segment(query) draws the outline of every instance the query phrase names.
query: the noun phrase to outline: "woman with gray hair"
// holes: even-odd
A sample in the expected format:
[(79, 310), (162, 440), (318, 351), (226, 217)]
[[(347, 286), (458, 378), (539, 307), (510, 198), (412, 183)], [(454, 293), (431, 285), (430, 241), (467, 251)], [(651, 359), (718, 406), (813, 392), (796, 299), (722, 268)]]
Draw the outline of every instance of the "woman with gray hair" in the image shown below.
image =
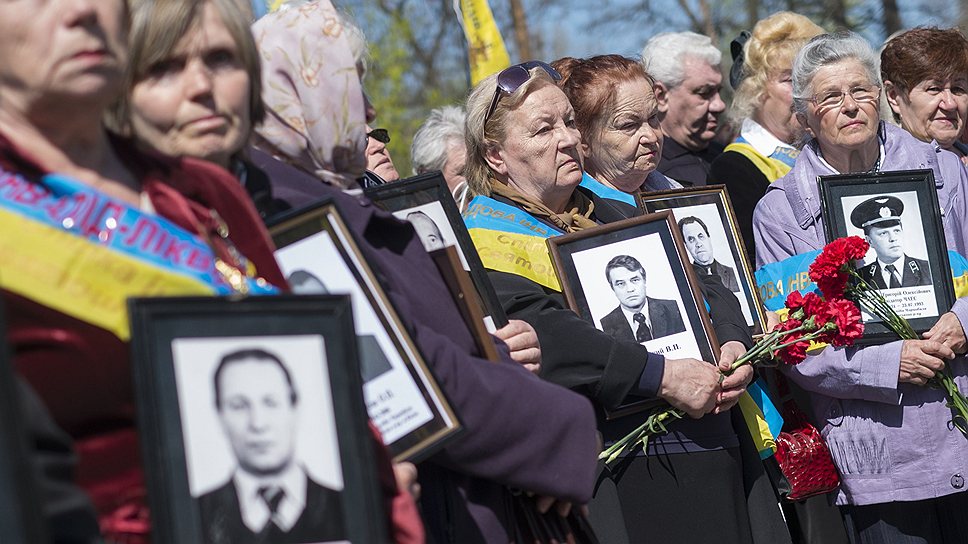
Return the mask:
[[(807, 357), (800, 365), (785, 368), (786, 374), (811, 395), (814, 411), (843, 482), (835, 500), (841, 507), (850, 537), (854, 542), (923, 543), (961, 543), (968, 532), (968, 496), (964, 492), (968, 450), (960, 432), (950, 424), (951, 414), (941, 390), (925, 387), (927, 380), (946, 366), (963, 391), (968, 390), (968, 367), (965, 359), (966, 341), (962, 323), (968, 322), (968, 299), (959, 299), (920, 340), (907, 340), (850, 349), (828, 347)], [(916, 139), (904, 130), (879, 121), (878, 58), (866, 40), (852, 33), (823, 34), (810, 41), (798, 54), (793, 65), (794, 104), (799, 121), (809, 137), (791, 172), (772, 184), (756, 208), (753, 223), (758, 265), (780, 262), (794, 256), (822, 248), (824, 241), (817, 177), (821, 175), (929, 168), (934, 172), (948, 249), (964, 254), (968, 240), (964, 219), (968, 216), (965, 195), (968, 177), (956, 155)]]
[(432, 110), (427, 120), (423, 123), (414, 136), (411, 147), (411, 161), (416, 175), (432, 171), (441, 172), (452, 194), (462, 210), (466, 204), (467, 188), (463, 171), (466, 158), (466, 148), (464, 142), (464, 125), (466, 116), (462, 108), (454, 106), (445, 106)]

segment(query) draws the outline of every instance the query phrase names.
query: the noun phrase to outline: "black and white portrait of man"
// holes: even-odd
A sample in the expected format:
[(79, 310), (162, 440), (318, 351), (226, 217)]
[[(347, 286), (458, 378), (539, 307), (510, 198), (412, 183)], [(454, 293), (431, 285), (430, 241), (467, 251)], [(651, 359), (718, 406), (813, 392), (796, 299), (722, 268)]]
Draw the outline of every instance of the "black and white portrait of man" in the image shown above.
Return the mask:
[[(364, 382), (368, 382), (392, 370), (392, 365), (373, 334), (359, 334), (358, 343), (361, 375)], [(322, 280), (311, 272), (303, 269), (297, 269), (288, 274), (287, 279), (293, 294), (329, 294), (330, 292)]]
[(300, 394), (286, 365), (275, 353), (259, 348), (245, 348), (225, 354), (216, 365), (212, 384), (214, 403), (221, 429), (230, 446), (237, 465), (231, 476), (220, 487), (196, 497), (205, 531), (205, 541), (214, 544), (241, 542), (292, 543), (325, 542), (345, 538), (340, 493), (312, 479), (296, 458), (297, 425), (300, 414)]
[(906, 240), (902, 217), (905, 207), (902, 199), (889, 195), (882, 195), (865, 200), (856, 206), (850, 213), (850, 222), (856, 227), (863, 230), (864, 235), (875, 255), (875, 259), (859, 267), (857, 272), (867, 281), (879, 289), (892, 289), (931, 285), (932, 281), (930, 266), (927, 260), (917, 258), (909, 254), (905, 245)]
[(720, 262), (715, 257), (715, 249), (707, 226), (700, 218), (693, 216), (687, 216), (679, 220), (678, 224), (684, 240), (684, 244), (697, 274), (701, 276), (717, 276), (726, 288), (735, 293), (740, 293), (741, 289), (735, 270), (731, 267)]
[(619, 304), (614, 310), (601, 319), (602, 330), (615, 338), (635, 341), (641, 343), (673, 334), (686, 331), (678, 306), (675, 301), (648, 297), (646, 293), (647, 274), (639, 261), (628, 255), (617, 255), (609, 261), (605, 269), (605, 276)]

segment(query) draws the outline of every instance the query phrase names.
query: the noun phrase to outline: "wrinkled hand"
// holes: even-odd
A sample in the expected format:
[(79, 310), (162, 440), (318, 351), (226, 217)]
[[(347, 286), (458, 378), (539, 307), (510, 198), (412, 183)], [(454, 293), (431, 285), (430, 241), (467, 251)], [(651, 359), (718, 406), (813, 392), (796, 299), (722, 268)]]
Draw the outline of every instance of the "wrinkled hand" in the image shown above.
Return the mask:
[(942, 343), (948, 347), (956, 354), (961, 355), (968, 352), (968, 343), (963, 326), (957, 316), (951, 312), (945, 312), (931, 329), (923, 334), (923, 338), (933, 340)]
[(659, 396), (667, 401), (671, 405), (686, 412), (690, 416), (698, 419), (715, 408), (718, 393), (721, 391), (719, 379), (721, 375), (717, 367), (695, 359), (670, 359), (666, 358), (665, 367), (659, 390)]
[(398, 489), (409, 492), (415, 500), (419, 500), (421, 490), (417, 479), (418, 473), (414, 464), (407, 462), (393, 463), (393, 469), (396, 482)]
[(931, 340), (904, 340), (901, 353), (901, 361), (898, 382), (919, 385), (923, 385), (939, 371), (944, 368), (945, 360), (953, 359), (955, 355), (951, 349), (941, 343)]
[(538, 374), (540, 370), (541, 352), (536, 330), (526, 321), (511, 319), (507, 325), (496, 331), (494, 335), (506, 343), (510, 350), (510, 355), (513, 360), (521, 364), (533, 374)]
[(771, 311), (766, 311), (765, 314), (767, 322), (766, 332), (772, 332), (775, 327), (780, 324), (780, 319), (779, 315), (775, 312)]
[[(716, 406), (712, 413), (718, 414), (725, 412), (732, 408), (738, 402), (740, 397), (754, 376), (752, 365), (745, 364), (738, 368), (730, 375), (725, 377), (721, 385), (721, 390), (717, 397)], [(741, 342), (731, 341), (721, 346), (721, 355), (718, 369), (722, 372), (727, 372), (734, 361), (746, 352), (746, 348)]]

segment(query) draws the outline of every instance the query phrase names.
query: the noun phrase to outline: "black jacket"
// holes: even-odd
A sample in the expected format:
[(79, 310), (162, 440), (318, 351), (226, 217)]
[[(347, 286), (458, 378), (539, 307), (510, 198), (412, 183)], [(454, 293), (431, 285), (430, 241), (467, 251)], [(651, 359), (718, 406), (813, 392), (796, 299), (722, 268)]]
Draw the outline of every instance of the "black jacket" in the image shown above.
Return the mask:
[(325, 542), (345, 539), (344, 516), (340, 494), (317, 483), (307, 476), (305, 506), (295, 525), (289, 531), (283, 532), (276, 527), (266, 535), (253, 532), (243, 523), (237, 489), (232, 479), (222, 486), (199, 497), (198, 503), (204, 529), (204, 541), (208, 544), (228, 544), (240, 542), (257, 543), (264, 542), (274, 544), (299, 544), (313, 542)]

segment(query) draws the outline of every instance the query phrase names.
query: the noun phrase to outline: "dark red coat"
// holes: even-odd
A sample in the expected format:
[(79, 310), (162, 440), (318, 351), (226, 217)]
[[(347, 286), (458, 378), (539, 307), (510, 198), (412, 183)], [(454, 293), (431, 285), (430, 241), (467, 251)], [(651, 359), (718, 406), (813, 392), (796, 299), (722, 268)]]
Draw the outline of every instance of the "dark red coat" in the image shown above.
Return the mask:
[[(8, 317), (9, 336), (16, 368), (30, 383), (47, 406), (57, 423), (73, 438), (78, 455), (77, 481), (91, 496), (106, 531), (124, 530), (129, 516), (142, 512), (144, 492), (137, 437), (128, 345), (109, 332), (3, 290)], [(218, 253), (225, 258), (227, 250), (215, 230), (216, 224), (208, 210), (215, 209), (229, 227), (229, 237), (240, 252), (255, 265), (259, 275), (277, 286), (285, 285), (285, 280), (273, 257), (273, 245), (246, 193), (230, 174), (217, 166), (189, 159), (175, 160), (143, 154), (124, 140), (112, 140), (112, 145), (131, 171), (139, 178), (157, 213), (191, 232), (196, 232), (196, 224), (207, 229)], [(37, 182), (46, 173), (31, 157), (0, 134), (0, 166)], [(147, 529), (147, 523), (135, 523), (129, 527), (136, 533)], [(17, 270), (3, 270), (7, 275)]]

